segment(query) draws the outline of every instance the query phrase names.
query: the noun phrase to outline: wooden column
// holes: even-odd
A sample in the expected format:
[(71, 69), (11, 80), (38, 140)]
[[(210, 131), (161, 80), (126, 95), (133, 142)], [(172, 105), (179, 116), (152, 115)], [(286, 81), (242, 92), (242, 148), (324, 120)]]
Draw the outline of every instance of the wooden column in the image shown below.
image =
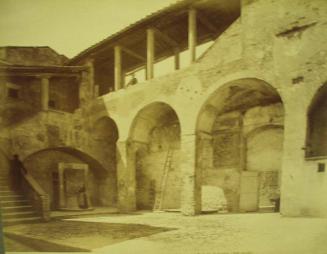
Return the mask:
[(122, 66), (121, 51), (121, 47), (119, 46), (115, 46), (114, 49), (114, 69), (115, 87), (115, 91), (120, 90), (118, 89), (122, 88)]
[(90, 98), (93, 98), (97, 96), (95, 96), (94, 79), (94, 61), (93, 59), (89, 59), (86, 61), (86, 65), (88, 68), (88, 84), (87, 88)]
[(48, 76), (45, 76), (41, 77), (41, 109), (44, 110), (48, 110), (49, 98), (49, 78)]
[(155, 39), (154, 34), (154, 30), (152, 29), (147, 29), (147, 61), (146, 78), (147, 80), (152, 79), (154, 76), (154, 57), (155, 51), (154, 53), (155, 48), (154, 41)]
[(180, 54), (178, 49), (177, 49), (173, 52), (175, 52), (174, 57), (175, 70), (179, 70), (180, 68)]
[(195, 60), (196, 58), (196, 54), (197, 36), (197, 26), (196, 13), (196, 9), (193, 9), (193, 8), (189, 10), (188, 17), (188, 43), (190, 55), (190, 61), (192, 64)]

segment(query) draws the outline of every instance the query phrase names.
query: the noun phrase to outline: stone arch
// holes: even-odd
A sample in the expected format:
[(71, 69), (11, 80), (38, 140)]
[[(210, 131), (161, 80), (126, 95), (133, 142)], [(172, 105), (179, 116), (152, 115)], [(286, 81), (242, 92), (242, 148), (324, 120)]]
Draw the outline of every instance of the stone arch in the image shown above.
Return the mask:
[[(180, 209), (180, 203), (181, 177), (179, 166), (181, 129), (179, 119), (174, 109), (168, 104), (161, 102), (155, 102), (146, 106), (139, 111), (134, 119), (130, 129), (129, 138), (131, 152), (135, 159), (136, 197), (136, 205), (137, 209), (153, 210), (155, 202), (161, 199), (162, 209)], [(162, 184), (164, 178), (166, 173), (166, 184)]]
[[(109, 198), (112, 191), (110, 188), (103, 186), (103, 179), (107, 179), (109, 175), (107, 170), (98, 161), (88, 154), (76, 149), (69, 147), (56, 147), (54, 148), (47, 148), (36, 152), (27, 156), (23, 162), (28, 171), (44, 190), (45, 192), (49, 194), (51, 207), (54, 210), (58, 208), (58, 189), (57, 182), (58, 164), (62, 162), (67, 163), (81, 163), (89, 165), (89, 175), (88, 180), (89, 192), (91, 199), (92, 206), (112, 206), (116, 204)], [(106, 188), (105, 193), (101, 190)]]
[[(257, 199), (256, 208), (243, 208), (244, 203), (242, 191), (243, 187), (240, 183), (245, 183), (245, 177), (247, 173), (247, 139), (251, 139), (256, 133), (264, 132), (271, 129), (271, 126), (282, 126), (284, 121), (284, 107), (280, 96), (276, 89), (266, 82), (262, 80), (254, 78), (245, 78), (237, 80), (231, 81), (223, 85), (212, 93), (202, 107), (198, 116), (196, 125), (197, 141), (197, 167), (202, 173), (202, 188), (215, 187), (224, 193), (224, 198), (212, 202), (216, 203), (215, 209), (226, 209), (233, 212), (242, 211), (258, 211), (261, 205)], [(257, 172), (256, 181), (259, 185), (261, 179), (260, 172)], [(202, 204), (207, 203), (208, 197), (202, 196), (203, 201)], [(279, 144), (283, 144), (283, 140), (278, 140)], [(255, 161), (260, 161), (260, 158), (255, 158)], [(273, 137), (268, 134), (268, 139)], [(208, 198), (214, 200), (214, 196)]]
[(307, 116), (307, 130), (306, 153), (306, 157), (312, 157), (327, 156), (327, 141), (326, 143), (327, 135), (327, 84), (320, 87), (314, 96), (308, 109)]

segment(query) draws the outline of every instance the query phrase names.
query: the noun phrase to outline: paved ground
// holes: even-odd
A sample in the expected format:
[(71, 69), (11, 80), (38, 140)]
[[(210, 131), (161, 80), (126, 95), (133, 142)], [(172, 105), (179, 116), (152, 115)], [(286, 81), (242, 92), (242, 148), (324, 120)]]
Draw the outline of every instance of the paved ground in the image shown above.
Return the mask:
[[(119, 226), (124, 224), (136, 225), (147, 225), (156, 228), (166, 229), (149, 235), (115, 243), (111, 245), (109, 239), (107, 244), (94, 245), (92, 252), (116, 254), (136, 254), (140, 253), (144, 254), (148, 253), (163, 254), (187, 253), (194, 254), (327, 254), (327, 219), (311, 218), (285, 218), (281, 217), (277, 214), (229, 214), (203, 215), (195, 217), (187, 217), (174, 213), (145, 213), (140, 215), (112, 216), (95, 217), (75, 219), (68, 220), (77, 222), (81, 221), (88, 222), (108, 223), (108, 225), (117, 225), (117, 230), (120, 231)], [(86, 236), (88, 231), (86, 228), (85, 234)], [(88, 237), (83, 240), (87, 241)], [(164, 230), (172, 229), (168, 231)]]

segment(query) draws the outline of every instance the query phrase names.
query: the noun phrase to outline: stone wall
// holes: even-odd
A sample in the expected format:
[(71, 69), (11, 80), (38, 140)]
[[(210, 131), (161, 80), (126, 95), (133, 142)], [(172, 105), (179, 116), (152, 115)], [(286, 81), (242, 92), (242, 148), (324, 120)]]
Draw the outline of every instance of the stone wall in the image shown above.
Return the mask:
[[(259, 206), (271, 206), (270, 198), (276, 193), (279, 185), (278, 174), (281, 168), (283, 136), (283, 105), (280, 103), (264, 106), (259, 106), (251, 108), (244, 112), (243, 120), (241, 120), (242, 115), (240, 111), (234, 111), (217, 116), (212, 131), (212, 148), (209, 146), (203, 148), (204, 150), (201, 155), (212, 152), (213, 154), (211, 167), (210, 163), (202, 169), (203, 185), (214, 186), (221, 188), (224, 191), (227, 202), (227, 208), (231, 211), (237, 211), (239, 199), (241, 174), (242, 170), (255, 171), (259, 172), (260, 183), (259, 196)], [(245, 159), (245, 165), (243, 166), (241, 160), (241, 149), (245, 149), (244, 153)], [(241, 146), (241, 135), (246, 137), (244, 147)]]
[[(58, 163), (84, 163), (83, 161), (76, 157), (66, 153), (60, 151), (50, 150), (45, 150), (28, 157), (24, 162), (25, 167), (28, 171), (39, 184), (48, 195), (49, 195), (51, 208), (55, 209), (59, 208), (59, 187), (55, 174), (58, 173)], [(90, 196), (92, 205), (95, 206), (99, 206), (100, 204), (99, 198), (98, 179), (95, 174), (91, 167), (89, 172), (88, 183), (88, 192)], [(76, 196), (77, 199), (77, 193)]]
[(2, 54), (0, 55), (1, 59), (12, 64), (17, 65), (25, 65), (44, 66), (55, 65), (59, 66), (64, 64), (68, 59), (68, 58), (64, 56), (59, 54), (49, 47), (1, 47)]

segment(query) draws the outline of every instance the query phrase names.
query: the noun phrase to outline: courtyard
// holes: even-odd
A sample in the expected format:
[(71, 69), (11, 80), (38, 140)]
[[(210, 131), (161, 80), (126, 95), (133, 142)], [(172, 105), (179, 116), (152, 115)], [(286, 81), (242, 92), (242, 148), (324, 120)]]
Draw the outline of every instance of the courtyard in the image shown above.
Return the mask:
[(6, 238), (7, 250), (10, 253), (29, 251), (37, 252), (46, 246), (47, 252), (60, 252), (64, 251), (106, 253), (118, 254), (131, 253), (164, 253), (225, 254), (266, 254), (270, 253), (295, 254), (327, 254), (327, 218), (296, 218), (282, 217), (279, 213), (209, 214), (192, 217), (184, 216), (178, 213), (161, 213), (139, 212), (126, 215), (117, 214), (113, 215), (94, 216), (57, 220), (44, 224), (29, 224), (8, 226), (3, 229), (10, 238)]

